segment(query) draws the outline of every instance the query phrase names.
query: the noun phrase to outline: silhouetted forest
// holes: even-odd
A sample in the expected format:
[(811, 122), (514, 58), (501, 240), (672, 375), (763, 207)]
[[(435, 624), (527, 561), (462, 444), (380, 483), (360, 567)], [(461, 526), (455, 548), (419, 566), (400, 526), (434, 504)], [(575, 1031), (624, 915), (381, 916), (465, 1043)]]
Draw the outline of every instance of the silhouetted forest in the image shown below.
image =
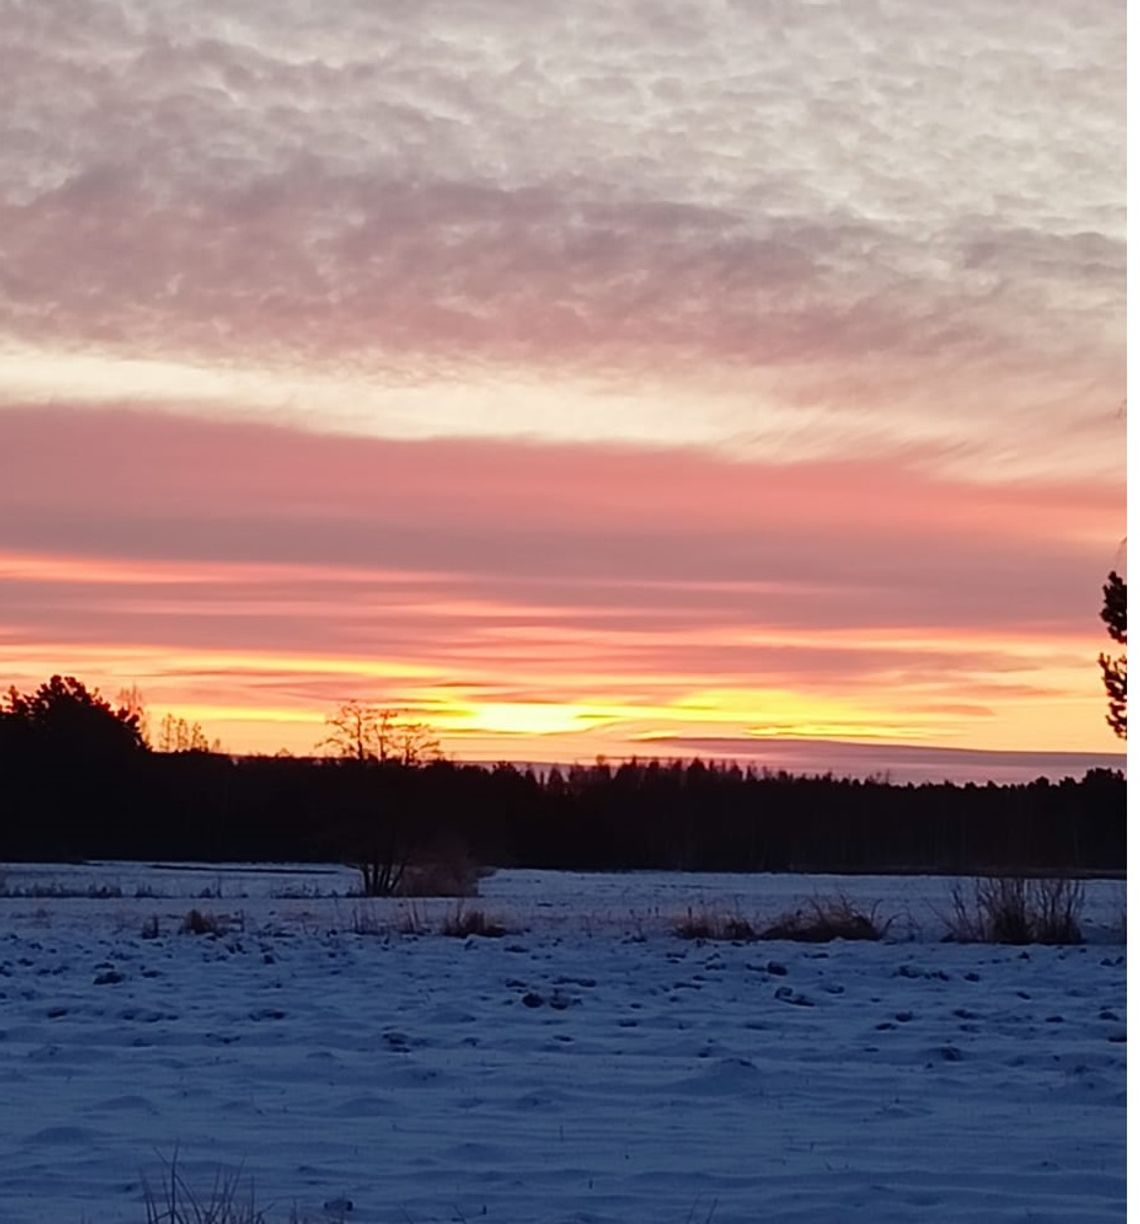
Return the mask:
[(30, 698), (11, 693), (0, 713), (0, 859), (107, 858), (358, 862), (366, 852), (405, 858), (441, 845), (460, 846), (481, 864), (590, 869), (1044, 871), (1123, 871), (1125, 863), (1125, 781), (1120, 773), (1094, 769), (1078, 780), (1010, 785), (907, 784), (750, 771), (706, 762), (633, 761), (537, 773), (525, 767), (383, 760), (235, 757), (203, 750), (152, 752), (138, 731), (136, 715), (111, 707), (73, 681), (55, 679)]

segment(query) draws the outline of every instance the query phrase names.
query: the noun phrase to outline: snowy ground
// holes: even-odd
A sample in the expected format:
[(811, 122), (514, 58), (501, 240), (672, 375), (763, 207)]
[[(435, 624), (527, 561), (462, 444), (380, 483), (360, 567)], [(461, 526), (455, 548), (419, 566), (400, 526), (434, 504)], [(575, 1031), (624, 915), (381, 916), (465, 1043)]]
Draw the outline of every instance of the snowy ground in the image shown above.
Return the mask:
[[(188, 1182), (208, 1190), (219, 1167), (242, 1167), (271, 1216), (375, 1222), (499, 1221), (514, 1224), (753, 1224), (760, 1221), (1115, 1221), (1124, 1219), (1125, 962), (1116, 938), (1125, 886), (1090, 882), (1085, 916), (1094, 944), (1075, 949), (967, 947), (939, 943), (948, 882), (928, 879), (499, 873), (484, 882), (476, 906), (523, 930), (498, 940), (353, 933), (414, 919), (429, 928), (455, 903), (368, 905), (343, 896), (352, 874), (165, 870), (120, 865), (4, 869), (7, 891), (41, 894), (0, 898), (0, 1219), (7, 1224), (115, 1224), (145, 1220), (140, 1175), (157, 1180), (173, 1151)], [(667, 933), (689, 906), (771, 917), (804, 898), (842, 891), (899, 918), (885, 944), (689, 944)], [(232, 918), (232, 930), (218, 939), (177, 933), (190, 906)], [(123, 892), (104, 899), (43, 895), (91, 888)], [(159, 936), (143, 939), (143, 923), (155, 917)]]

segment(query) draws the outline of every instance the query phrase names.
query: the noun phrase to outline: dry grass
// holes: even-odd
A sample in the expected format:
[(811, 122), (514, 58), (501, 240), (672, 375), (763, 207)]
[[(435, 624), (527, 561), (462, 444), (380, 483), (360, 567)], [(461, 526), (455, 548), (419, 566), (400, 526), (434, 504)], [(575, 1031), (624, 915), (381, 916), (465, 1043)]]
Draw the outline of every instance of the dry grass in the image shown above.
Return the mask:
[(42, 884), (8, 887), (0, 883), (0, 896), (15, 899), (76, 899), (107, 900), (120, 899), (124, 896), (121, 887), (114, 885), (90, 885), (85, 888), (75, 887), (59, 884)]
[(354, 907), (352, 911), (352, 929), (354, 934), (368, 936), (382, 936), (390, 933), (390, 927), (374, 914), (371, 908), (366, 907)]
[(267, 1214), (255, 1205), (252, 1181), (246, 1192), (242, 1191), (240, 1172), (228, 1173), (218, 1170), (209, 1194), (199, 1195), (192, 1190), (178, 1170), (176, 1158), (171, 1161), (157, 1192), (144, 1179), (144, 1195), (146, 1211), (146, 1224), (265, 1224)]
[[(269, 1208), (257, 1208), (252, 1179), (244, 1179), (241, 1170), (234, 1171), (216, 1170), (209, 1192), (195, 1192), (178, 1169), (177, 1151), (165, 1170), (161, 1184), (156, 1189), (143, 1177), (143, 1190), (147, 1224), (269, 1224), (274, 1219), (282, 1219), (288, 1224), (316, 1224), (310, 1217), (302, 1217), (294, 1206), (286, 1216), (269, 1216)], [(323, 1218), (326, 1224), (344, 1224), (344, 1210), (326, 1211)]]
[(721, 940), (737, 942), (751, 942), (759, 937), (754, 925), (740, 914), (721, 915), (702, 909), (696, 912), (690, 907), (683, 918), (674, 924), (673, 931), (680, 938), (692, 940)]
[(192, 908), (185, 916), (180, 929), (183, 934), (220, 936), (228, 933), (229, 929), (228, 919), (211, 913)]
[(1014, 944), (1078, 944), (1084, 941), (1079, 920), (1084, 901), (1084, 885), (1079, 881), (1065, 878), (985, 877), (974, 880), (971, 896), (960, 882), (951, 888), (951, 914), (942, 916), (951, 941)]
[(489, 938), (498, 938), (508, 934), (508, 928), (501, 923), (488, 917), (483, 911), (476, 909), (466, 909), (460, 901), (452, 913), (444, 919), (440, 929), (442, 935), (460, 938), (475, 936)]
[(788, 940), (801, 942), (822, 943), (838, 939), (853, 941), (879, 941), (886, 935), (894, 920), (879, 918), (877, 903), (868, 910), (860, 909), (847, 897), (841, 895), (833, 898), (813, 898), (802, 908), (781, 915), (774, 923), (760, 932), (759, 938), (766, 940)]
[(877, 904), (869, 910), (861, 910), (845, 896), (812, 899), (801, 908), (784, 914), (769, 926), (759, 926), (738, 913), (722, 914), (689, 908), (684, 917), (674, 924), (672, 931), (681, 938), (695, 940), (719, 940), (735, 942), (752, 942), (760, 940), (787, 940), (822, 943), (837, 939), (870, 941), (883, 939), (893, 921), (879, 918)]
[(717, 920), (714, 916), (703, 910), (695, 913), (690, 906), (683, 918), (675, 923), (673, 929), (675, 934), (684, 939), (693, 940), (710, 940), (718, 937), (719, 927)]

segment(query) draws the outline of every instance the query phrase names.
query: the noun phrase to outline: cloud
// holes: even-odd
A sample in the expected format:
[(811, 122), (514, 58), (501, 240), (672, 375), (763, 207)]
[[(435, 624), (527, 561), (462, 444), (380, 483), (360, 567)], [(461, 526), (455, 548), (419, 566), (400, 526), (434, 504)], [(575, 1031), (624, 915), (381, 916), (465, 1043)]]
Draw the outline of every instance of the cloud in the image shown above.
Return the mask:
[(0, 658), (13, 680), (66, 666), (85, 674), (114, 673), (215, 706), (211, 690), (228, 689), (258, 708), (302, 709), (381, 691), (416, 709), (468, 709), (560, 702), (635, 730), (711, 716), (738, 728), (778, 722), (795, 693), (791, 727), (810, 721), (916, 732), (988, 724), (1016, 709), (1036, 711), (1027, 726), (1071, 708), (1075, 683), (1082, 703), (1096, 705), (1096, 600), (1116, 528), (1120, 490), (1075, 481), (999, 486), (920, 476), (879, 456), (793, 465), (733, 462), (701, 452), (448, 440), (401, 442), (320, 436), (285, 428), (208, 422), (134, 411), (37, 409), (0, 413)]
[(39, 408), (1, 413), (2, 469), (0, 541), (9, 551), (144, 559), (313, 565), (464, 576), (472, 597), (532, 603), (536, 594), (558, 609), (605, 583), (611, 608), (638, 584), (662, 584), (663, 594), (648, 593), (661, 609), (711, 602), (746, 621), (809, 627), (975, 626), (1076, 627), (1087, 615), (1087, 597), (1119, 532), (1120, 489), (1095, 482), (1058, 481), (996, 486), (917, 475), (881, 456), (795, 464), (734, 463), (693, 452), (441, 440), (415, 443), (313, 436), (300, 431), (111, 411), (81, 413)]
[[(27, 9), (10, 21), (2, 69), (14, 95), (0, 125), (0, 330), (25, 347), (348, 379), (355, 388), (569, 378), (656, 395), (664, 385), (691, 385), (689, 434), (720, 442), (758, 436), (771, 445), (798, 415), (816, 438), (958, 436), (1007, 463), (1028, 451), (1056, 463), (1072, 417), (1095, 418), (1123, 395), (1123, 12), (1104, 4), (878, 4), (613, 6), (595, 2), (522, 20), (511, 0), (464, 7), (343, 4), (334, 23), (284, 6), (141, 6), (128, 0), (101, 0), (82, 9)], [(1079, 452), (1090, 469), (1110, 470), (1120, 432), (1109, 421)], [(532, 411), (531, 429), (566, 430), (573, 402)], [(356, 426), (384, 433), (400, 425), (379, 406)], [(230, 390), (235, 412), (255, 390), (235, 376)], [(500, 422), (505, 433), (526, 428), (522, 408)]]
[(802, 740), (775, 738), (678, 736), (654, 738), (652, 749), (661, 756), (695, 752), (706, 758), (710, 756), (737, 760), (761, 768), (794, 772), (833, 772), (838, 775), (855, 777), (886, 776), (894, 783), (972, 782), (982, 778), (1001, 783), (1026, 783), (1042, 776), (1055, 780), (1067, 777), (1081, 778), (1088, 769), (1126, 769), (1126, 758), (1124, 753), (1018, 752), (944, 748), (892, 743), (853, 743), (835, 740)]

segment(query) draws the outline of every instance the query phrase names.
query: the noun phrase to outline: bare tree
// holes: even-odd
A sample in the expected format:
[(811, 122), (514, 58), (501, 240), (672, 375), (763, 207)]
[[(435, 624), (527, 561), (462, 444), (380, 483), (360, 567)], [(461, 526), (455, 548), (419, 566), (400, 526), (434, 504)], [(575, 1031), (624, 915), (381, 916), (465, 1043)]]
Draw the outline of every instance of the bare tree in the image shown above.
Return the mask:
[(441, 758), (442, 753), (439, 739), (428, 724), (423, 722), (398, 722), (394, 724), (395, 740), (398, 758), (404, 765), (417, 765)]
[(325, 719), (330, 733), (318, 744), (318, 748), (327, 750), (334, 756), (348, 760), (385, 762), (392, 760), (407, 765), (417, 765), (440, 756), (440, 742), (428, 724), (401, 719), (399, 710), (362, 703), (354, 699), (340, 705), (335, 713)]
[(326, 749), (331, 755), (348, 760), (387, 760), (389, 755), (390, 729), (396, 711), (365, 704), (354, 699), (340, 705), (335, 713), (326, 717), (326, 726), (330, 728), (329, 734), (317, 744), (318, 749)]
[(200, 723), (192, 722), (169, 713), (164, 716), (159, 725), (158, 750), (163, 753), (194, 752), (221, 752), (220, 740), (209, 741)]
[(151, 746), (149, 713), (147, 709), (144, 697), (137, 684), (133, 684), (129, 687), (120, 688), (116, 698), (117, 708), (134, 718), (142, 740), (147, 746)]

